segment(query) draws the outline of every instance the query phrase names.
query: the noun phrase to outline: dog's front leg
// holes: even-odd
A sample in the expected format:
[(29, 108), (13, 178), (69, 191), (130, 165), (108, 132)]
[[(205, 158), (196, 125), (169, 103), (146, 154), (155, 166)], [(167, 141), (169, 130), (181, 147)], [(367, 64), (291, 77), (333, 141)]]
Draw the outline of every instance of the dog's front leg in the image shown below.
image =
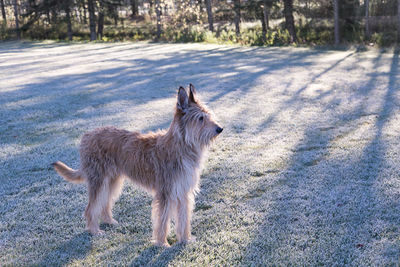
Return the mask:
[(167, 198), (162, 196), (156, 195), (153, 200), (152, 207), (153, 234), (153, 238), (157, 246), (169, 247), (170, 246), (167, 241), (167, 237), (169, 230), (170, 225), (171, 201)]
[(194, 204), (194, 196), (193, 192), (188, 192), (182, 196), (181, 195), (178, 199), (177, 208), (177, 229), (176, 231), (178, 242), (185, 242), (194, 241), (194, 237), (191, 236), (191, 220)]

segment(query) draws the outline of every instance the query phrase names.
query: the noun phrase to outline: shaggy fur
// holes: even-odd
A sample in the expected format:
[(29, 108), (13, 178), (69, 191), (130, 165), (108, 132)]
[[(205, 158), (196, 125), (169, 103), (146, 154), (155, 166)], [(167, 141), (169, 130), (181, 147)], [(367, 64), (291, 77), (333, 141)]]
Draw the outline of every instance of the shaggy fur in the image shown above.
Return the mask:
[(179, 242), (186, 242), (191, 240), (190, 222), (194, 204), (194, 197), (199, 188), (199, 182), (201, 167), (205, 152), (209, 144), (218, 134), (222, 132), (222, 128), (214, 121), (212, 114), (205, 106), (198, 101), (194, 86), (190, 83), (189, 96), (183, 87), (179, 88), (176, 110), (173, 120), (168, 130), (142, 134), (112, 127), (101, 128), (85, 134), (82, 139), (80, 148), (81, 166), (79, 170), (73, 170), (61, 162), (54, 163), (55, 170), (68, 181), (78, 183), (86, 181), (88, 185), (89, 201), (85, 213), (88, 230), (94, 234), (102, 233), (99, 227), (99, 216), (105, 223), (117, 224), (112, 215), (112, 206), (120, 195), (125, 177), (126, 177), (152, 194), (153, 198), (152, 207), (153, 237), (157, 245), (168, 246), (167, 239), (171, 217), (175, 215), (176, 225), (176, 234)]

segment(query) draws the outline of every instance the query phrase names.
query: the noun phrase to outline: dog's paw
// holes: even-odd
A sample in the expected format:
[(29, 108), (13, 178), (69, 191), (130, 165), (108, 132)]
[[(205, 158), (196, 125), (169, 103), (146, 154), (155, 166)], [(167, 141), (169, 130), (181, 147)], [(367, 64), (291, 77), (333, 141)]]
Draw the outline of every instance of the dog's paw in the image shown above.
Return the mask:
[(102, 230), (98, 230), (96, 234), (96, 235), (100, 236), (105, 235), (105, 231)]
[(102, 230), (98, 229), (89, 229), (89, 231), (88, 229), (89, 233), (95, 236), (101, 236), (105, 234), (106, 233)]
[(114, 225), (118, 225), (119, 223), (117, 220), (113, 219), (112, 219), (110, 223), (110, 224)]
[(155, 242), (154, 245), (160, 247), (165, 248), (169, 248), (170, 246), (168, 242)]
[(119, 223), (119, 222), (112, 218), (113, 219), (103, 219), (104, 223), (112, 225), (118, 225)]

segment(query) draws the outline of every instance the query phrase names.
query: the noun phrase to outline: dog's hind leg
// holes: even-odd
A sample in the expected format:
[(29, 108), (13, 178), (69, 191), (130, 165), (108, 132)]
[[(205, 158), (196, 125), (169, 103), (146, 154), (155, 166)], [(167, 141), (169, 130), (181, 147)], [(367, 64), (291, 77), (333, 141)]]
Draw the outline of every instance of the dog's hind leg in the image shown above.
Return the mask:
[(190, 192), (183, 195), (184, 196), (179, 196), (177, 203), (177, 214), (176, 227), (176, 231), (178, 242), (183, 242), (194, 241), (194, 237), (191, 238), (191, 218), (193, 210), (194, 204), (194, 196), (192, 192)]
[(167, 240), (167, 236), (169, 231), (170, 225), (170, 220), (172, 208), (172, 204), (170, 199), (164, 195), (156, 195), (153, 200), (152, 207), (153, 234), (153, 238), (156, 245), (165, 247), (169, 247)]
[(103, 209), (106, 205), (108, 200), (109, 190), (109, 184), (107, 179), (100, 179), (88, 179), (88, 184), (89, 202), (87, 208), (86, 206), (85, 215), (87, 224), (87, 228), (90, 233), (95, 234), (103, 234), (99, 227), (99, 217)]
[(116, 177), (110, 181), (108, 189), (109, 189), (108, 198), (106, 205), (103, 207), (102, 214), (102, 218), (105, 223), (112, 224), (118, 224), (118, 223), (113, 217), (112, 213), (112, 209), (115, 203), (115, 202), (119, 197), (122, 191), (123, 186), (124, 182), (124, 178), (120, 177)]

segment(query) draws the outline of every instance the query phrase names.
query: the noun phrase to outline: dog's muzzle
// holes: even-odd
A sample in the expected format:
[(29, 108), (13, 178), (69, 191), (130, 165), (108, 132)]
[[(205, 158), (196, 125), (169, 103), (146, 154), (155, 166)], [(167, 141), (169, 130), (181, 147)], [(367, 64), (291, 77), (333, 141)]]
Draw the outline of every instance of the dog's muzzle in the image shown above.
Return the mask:
[(218, 128), (217, 126), (216, 131), (219, 135), (223, 130), (223, 128), (219, 127)]

